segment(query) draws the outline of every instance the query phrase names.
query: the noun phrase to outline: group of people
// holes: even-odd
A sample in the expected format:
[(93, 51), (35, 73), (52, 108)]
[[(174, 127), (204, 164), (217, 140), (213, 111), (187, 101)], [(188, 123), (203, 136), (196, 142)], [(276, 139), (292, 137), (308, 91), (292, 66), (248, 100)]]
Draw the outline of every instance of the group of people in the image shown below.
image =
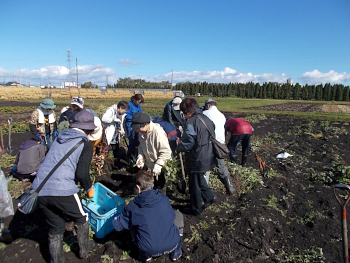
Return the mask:
[[(51, 99), (44, 99), (38, 108), (32, 113), (30, 127), (33, 135), (31, 140), (21, 145), (15, 172), (28, 176), (36, 175), (31, 188), (35, 190), (53, 168), (77, 143), (81, 143), (62, 165), (58, 167), (39, 193), (38, 203), (44, 214), (49, 227), (49, 250), (52, 262), (63, 262), (63, 238), (65, 222), (67, 218), (75, 222), (81, 258), (85, 257), (95, 244), (88, 239), (88, 217), (82, 208), (78, 195), (77, 181), (91, 199), (94, 194), (94, 188), (89, 175), (89, 168), (94, 152), (102, 153), (101, 144), (105, 140), (114, 157), (118, 157), (120, 138), (129, 139), (127, 159), (135, 158), (135, 164), (140, 170), (135, 176), (134, 184), (137, 195), (112, 222), (115, 230), (129, 229), (134, 243), (139, 250), (139, 259), (143, 261), (165, 254), (170, 254), (171, 260), (175, 261), (181, 257), (181, 238), (183, 231), (183, 216), (181, 212), (173, 210), (166, 194), (166, 182), (164, 164), (178, 154), (184, 153), (186, 172), (189, 178), (190, 206), (182, 211), (188, 215), (201, 215), (205, 209), (215, 201), (216, 197), (209, 185), (209, 171), (216, 167), (221, 181), (230, 195), (236, 192), (230, 180), (230, 175), (223, 159), (215, 158), (210, 140), (211, 133), (220, 143), (225, 143), (225, 133), (230, 131), (231, 137), (228, 145), (231, 163), (237, 164), (237, 145), (242, 141), (242, 166), (246, 165), (252, 128), (245, 120), (239, 118), (227, 119), (217, 108), (217, 102), (211, 98), (207, 100), (202, 110), (196, 99), (175, 97), (166, 104), (162, 117), (151, 120), (150, 116), (142, 112), (141, 105), (145, 98), (140, 94), (134, 94), (129, 102), (121, 101), (109, 107), (103, 114), (101, 120), (92, 110), (84, 109), (84, 100), (80, 97), (72, 98), (71, 105), (62, 111), (57, 125), (54, 109), (56, 107)], [(23, 158), (23, 152), (30, 149), (32, 156), (40, 156), (39, 165), (23, 171), (23, 164), (32, 162)], [(50, 149), (45, 156), (44, 146)]]

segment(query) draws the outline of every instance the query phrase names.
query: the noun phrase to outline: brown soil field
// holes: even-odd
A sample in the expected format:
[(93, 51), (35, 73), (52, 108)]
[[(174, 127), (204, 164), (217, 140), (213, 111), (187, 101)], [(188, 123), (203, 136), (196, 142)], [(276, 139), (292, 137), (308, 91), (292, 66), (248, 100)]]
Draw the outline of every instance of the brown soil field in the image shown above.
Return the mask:
[(287, 111), (308, 112), (320, 112), (339, 113), (350, 113), (350, 105), (334, 105), (324, 104), (326, 105), (318, 104), (291, 103), (287, 103), (285, 104), (273, 105), (248, 108), (251, 109), (259, 110), (272, 111)]
[[(223, 187), (214, 189), (218, 200), (200, 216), (196, 217), (185, 215), (185, 228), (182, 246), (183, 256), (180, 262), (236, 262), (240, 263), (253, 262), (342, 262), (342, 244), (339, 206), (333, 194), (333, 185), (336, 181), (326, 182), (311, 180), (314, 175), (322, 176), (327, 171), (332, 171), (335, 162), (350, 166), (350, 157), (349, 153), (350, 143), (348, 123), (300, 119), (282, 116), (273, 116), (253, 121), (252, 116), (240, 115), (253, 123), (254, 131), (251, 146), (251, 151), (247, 163), (248, 167), (238, 171), (247, 173), (252, 169), (259, 170), (258, 156), (273, 169), (273, 176), (261, 174), (259, 184), (250, 192), (231, 197), (224, 193)], [(24, 215), (17, 210), (14, 216), (6, 218), (5, 225), (11, 232), (13, 240), (10, 244), (2, 244), (0, 248), (1, 262), (49, 262), (47, 239), (48, 229), (43, 216), (40, 211), (32, 215)], [(118, 232), (114, 231), (102, 239), (93, 238), (97, 244), (86, 260), (80, 260), (77, 256), (77, 244), (73, 242), (70, 251), (64, 253), (66, 262), (138, 262), (135, 248), (131, 244), (130, 234), (126, 231)], [(133, 172), (115, 169), (109, 174), (99, 176), (97, 180), (126, 199), (132, 191)], [(168, 183), (167, 195), (171, 201), (173, 208), (182, 211), (189, 203), (189, 195), (180, 193), (178, 187), (178, 181)], [(19, 145), (30, 137), (29, 132), (12, 134), (13, 156), (17, 153)], [(293, 155), (285, 159), (276, 159), (276, 155), (285, 151)], [(30, 113), (12, 114), (13, 119), (29, 118)], [(152, 260), (156, 262), (170, 262), (168, 255)], [(64, 240), (75, 240), (72, 232), (66, 231)], [(236, 187), (240, 189), (236, 177), (231, 177)], [(2, 168), (5, 173), (9, 174), (9, 168)], [(229, 118), (233, 113), (225, 113)], [(283, 105), (292, 108), (296, 105)], [(125, 152), (121, 149), (121, 158)], [(123, 253), (128, 255), (124, 260)], [(30, 186), (22, 184), (22, 188)], [(209, 180), (214, 181), (215, 175)], [(6, 105), (1, 102), (0, 106)]]

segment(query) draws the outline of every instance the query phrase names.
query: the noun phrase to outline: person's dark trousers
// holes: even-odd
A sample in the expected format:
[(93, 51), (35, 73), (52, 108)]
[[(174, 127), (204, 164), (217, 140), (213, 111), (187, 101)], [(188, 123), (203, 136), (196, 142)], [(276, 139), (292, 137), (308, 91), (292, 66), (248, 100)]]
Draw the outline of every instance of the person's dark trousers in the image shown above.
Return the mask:
[(228, 176), (230, 176), (230, 174), (228, 170), (228, 169), (225, 164), (225, 160), (224, 159), (220, 159), (216, 158), (215, 163), (216, 161), (216, 167), (218, 170), (218, 177), (222, 179)]
[(118, 166), (119, 152), (119, 143), (115, 144), (112, 144), (110, 145), (113, 153), (114, 161), (114, 166), (116, 167)]
[(118, 156), (119, 150), (119, 143), (115, 144), (111, 144), (111, 147), (113, 154), (114, 159), (116, 159), (120, 156)]
[(134, 129), (132, 129), (129, 138), (128, 136), (129, 142), (127, 153), (127, 159), (128, 161), (131, 157), (131, 155), (134, 155), (136, 157), (135, 149), (139, 146), (138, 134), (136, 130)]
[(81, 202), (79, 198), (78, 193), (70, 196), (39, 196), (38, 201), (39, 208), (42, 209), (49, 227), (49, 234), (54, 235), (59, 234), (63, 234), (65, 231), (65, 224), (66, 220), (70, 220), (75, 222), (77, 224), (84, 224), (88, 219), (88, 214), (84, 212)]
[(166, 195), (166, 180), (164, 172), (162, 171), (158, 176), (158, 180), (155, 176), (154, 179), (154, 189), (159, 189), (159, 192), (162, 194)]
[(208, 185), (204, 177), (204, 173), (190, 173), (189, 178), (190, 203), (192, 212), (194, 215), (198, 215), (202, 213), (203, 212), (202, 203), (202, 197), (204, 202), (204, 203), (213, 199), (215, 195), (214, 194), (211, 189)]
[(247, 156), (249, 153), (249, 149), (251, 134), (244, 134), (240, 135), (231, 135), (230, 139), (227, 145), (228, 149), (229, 148), (231, 158), (232, 157), (237, 156), (237, 151), (236, 153), (238, 143), (241, 142), (242, 142), (242, 154), (243, 156)]

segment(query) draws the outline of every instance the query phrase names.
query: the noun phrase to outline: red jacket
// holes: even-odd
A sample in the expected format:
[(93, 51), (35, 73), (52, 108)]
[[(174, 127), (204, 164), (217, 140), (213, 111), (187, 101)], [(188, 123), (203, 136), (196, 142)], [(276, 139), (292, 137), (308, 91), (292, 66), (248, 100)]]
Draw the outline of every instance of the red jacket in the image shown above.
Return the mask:
[(228, 120), (227, 120), (225, 125), (227, 130), (233, 135), (252, 134), (252, 126), (246, 121), (242, 118), (233, 118)]

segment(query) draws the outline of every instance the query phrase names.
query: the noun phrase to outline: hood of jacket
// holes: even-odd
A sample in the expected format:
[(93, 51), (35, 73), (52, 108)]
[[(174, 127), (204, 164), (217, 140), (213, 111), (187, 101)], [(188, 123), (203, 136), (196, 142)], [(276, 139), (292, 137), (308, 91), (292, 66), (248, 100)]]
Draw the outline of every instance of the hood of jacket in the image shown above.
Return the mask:
[(29, 140), (20, 145), (20, 149), (24, 150), (36, 145), (38, 145), (38, 142), (37, 142), (33, 140)]
[(89, 141), (87, 136), (82, 130), (75, 128), (69, 128), (69, 129), (62, 131), (56, 139), (59, 144), (63, 144), (76, 139), (80, 138), (86, 141)]
[(158, 206), (158, 205), (160, 201), (161, 195), (158, 190), (149, 190), (142, 192), (138, 195), (135, 197), (134, 201), (137, 206), (141, 208), (141, 207), (145, 207), (149, 208), (153, 207)]

